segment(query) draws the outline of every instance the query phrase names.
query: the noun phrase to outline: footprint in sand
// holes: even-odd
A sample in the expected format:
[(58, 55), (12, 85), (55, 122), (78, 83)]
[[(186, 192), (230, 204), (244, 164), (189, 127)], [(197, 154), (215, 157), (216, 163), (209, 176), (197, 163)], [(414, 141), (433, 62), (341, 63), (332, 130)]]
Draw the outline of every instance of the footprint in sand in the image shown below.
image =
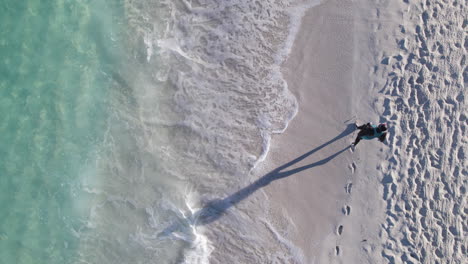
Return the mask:
[(350, 169), (352, 174), (354, 174), (356, 169), (356, 166), (355, 162), (353, 162), (349, 165), (349, 169)]
[(343, 225), (340, 225), (337, 230), (338, 235), (341, 235), (343, 231)]
[(351, 207), (347, 205), (343, 208), (343, 213), (346, 215), (350, 215), (351, 209)]
[(347, 194), (350, 194), (352, 189), (352, 185), (354, 184), (351, 183), (347, 183), (345, 187), (345, 190)]

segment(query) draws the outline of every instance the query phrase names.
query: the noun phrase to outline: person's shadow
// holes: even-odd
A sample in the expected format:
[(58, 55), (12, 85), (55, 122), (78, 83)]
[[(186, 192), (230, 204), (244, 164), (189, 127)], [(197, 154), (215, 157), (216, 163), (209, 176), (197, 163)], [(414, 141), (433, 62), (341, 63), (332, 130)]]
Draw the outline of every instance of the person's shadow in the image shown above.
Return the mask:
[[(246, 198), (259, 189), (267, 185), (273, 181), (290, 176), (297, 173), (314, 167), (323, 165), (351, 147), (349, 146), (344, 148), (328, 157), (316, 162), (303, 166), (288, 170), (284, 170), (303, 160), (314, 153), (336, 141), (352, 133), (355, 129), (355, 124), (348, 124), (345, 130), (332, 139), (315, 148), (308, 152), (285, 164), (276, 168), (249, 185), (223, 199), (217, 199), (207, 202), (204, 207), (193, 214), (187, 219), (190, 224), (198, 226), (209, 224), (219, 219), (230, 208)], [(170, 234), (176, 230), (180, 224), (176, 223), (168, 227), (159, 233), (158, 237)]]

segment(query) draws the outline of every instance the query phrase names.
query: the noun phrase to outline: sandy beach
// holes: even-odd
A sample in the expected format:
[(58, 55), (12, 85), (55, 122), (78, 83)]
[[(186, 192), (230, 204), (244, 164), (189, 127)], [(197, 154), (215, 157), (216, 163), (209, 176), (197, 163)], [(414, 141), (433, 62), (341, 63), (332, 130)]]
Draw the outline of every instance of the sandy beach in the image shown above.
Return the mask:
[[(467, 5), (461, 1), (394, 1), (390, 2), (330, 0), (310, 9), (304, 17), (291, 53), (283, 69), (289, 88), (299, 100), (299, 112), (284, 133), (273, 138), (267, 160), (254, 172), (258, 175), (277, 169), (289, 176), (273, 182), (264, 188), (280, 218), (286, 215), (291, 227), (286, 236), (303, 251), (306, 263), (464, 263), (467, 259), (467, 218), (466, 196), (467, 184), (467, 141), (465, 136), (467, 108), (464, 88), (468, 79), (466, 63), (467, 47)], [(384, 145), (376, 140), (361, 142), (353, 152), (348, 146), (355, 138), (354, 122), (387, 122), (390, 126), (387, 140)]]
[[(199, 264), (331, 264), (335, 263), (352, 264), (468, 264), (468, 221), (467, 217), (468, 163), (467, 110), (468, 2), (464, 0), (219, 0), (27, 1), (2, 1), (0, 45), (2, 49), (0, 92), (0, 150), (2, 158), (0, 165), (0, 263), (97, 264), (172, 263)], [(356, 124), (387, 122), (389, 132), (385, 142), (364, 139), (355, 147), (350, 146), (358, 132)]]
[[(323, 240), (310, 239), (314, 237), (326, 238), (333, 231), (345, 205), (347, 194), (344, 188), (352, 174), (349, 168), (352, 164), (349, 146), (353, 129), (348, 127), (345, 121), (352, 118), (351, 88), (353, 65), (353, 14), (350, 7), (333, 0), (310, 9), (304, 18), (301, 30), (298, 35), (291, 55), (285, 64), (284, 72), (289, 88), (299, 100), (299, 112), (286, 131), (272, 140), (270, 153), (265, 163), (269, 170), (298, 158), (303, 154), (307, 154), (303, 159), (288, 166), (287, 170), (311, 166), (279, 181), (274, 182), (266, 188), (273, 202), (273, 207), (283, 208), (292, 219), (296, 228), (292, 239), (299, 244), (309, 260), (314, 260), (326, 247)], [(328, 240), (327, 244), (335, 244)]]

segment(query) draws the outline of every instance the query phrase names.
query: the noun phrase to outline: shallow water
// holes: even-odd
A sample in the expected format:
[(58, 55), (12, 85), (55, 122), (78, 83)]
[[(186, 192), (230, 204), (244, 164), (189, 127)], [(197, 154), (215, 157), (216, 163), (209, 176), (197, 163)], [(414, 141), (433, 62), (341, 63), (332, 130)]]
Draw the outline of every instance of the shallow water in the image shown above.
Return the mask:
[(0, 192), (0, 233), (1, 263), (72, 263), (76, 258), (75, 253), (79, 245), (79, 238), (76, 232), (84, 226), (83, 218), (74, 207), (74, 201), (80, 188), (79, 177), (85, 173), (94, 174), (95, 162), (104, 133), (108, 116), (108, 94), (112, 83), (105, 73), (111, 71), (115, 66), (116, 59), (113, 53), (118, 54), (117, 43), (111, 39), (113, 33), (108, 29), (116, 28), (114, 16), (120, 9), (112, 7), (112, 12), (94, 12), (99, 7), (91, 3), (71, 1), (1, 1), (2, 14), (1, 18), (2, 30), (0, 40), (1, 54), (0, 69), (2, 76), (0, 83), (0, 121), (0, 145), (2, 160), (0, 164), (1, 177)]
[(285, 12), (293, 4), (285, 1), (130, 1), (37, 1), (2, 1), (2, 10), (0, 105), (1, 109), (0, 148), (3, 159), (1, 163), (0, 222), (0, 263), (224, 263), (232, 261), (277, 262), (294, 262), (300, 257), (293, 247), (270, 222), (268, 212), (258, 213), (267, 202), (229, 204), (229, 195), (248, 185), (250, 170), (267, 154), (270, 134), (282, 132), (297, 111), (296, 99), (289, 92), (278, 67), (287, 54), (293, 23), (300, 15)]

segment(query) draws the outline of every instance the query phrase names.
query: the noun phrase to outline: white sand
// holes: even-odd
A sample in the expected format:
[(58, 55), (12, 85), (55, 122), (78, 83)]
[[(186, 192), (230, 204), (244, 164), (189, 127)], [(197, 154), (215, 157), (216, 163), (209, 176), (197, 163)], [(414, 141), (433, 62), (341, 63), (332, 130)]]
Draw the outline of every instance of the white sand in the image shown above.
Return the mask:
[[(275, 211), (286, 213), (294, 232), (283, 234), (301, 248), (306, 258), (305, 263), (467, 263), (467, 198), (468, 178), (467, 157), (467, 113), (465, 88), (468, 77), (466, 62), (468, 43), (468, 8), (465, 1), (424, 0), (416, 1), (329, 0), (308, 11), (284, 70), (290, 88), (299, 100), (300, 111), (285, 133), (272, 139), (270, 154), (256, 173), (262, 175), (315, 149), (311, 154), (281, 171), (311, 165), (287, 177), (273, 181), (265, 189)], [(390, 135), (385, 145), (377, 141), (361, 141), (354, 153), (348, 149), (336, 156), (332, 155), (348, 146), (354, 139), (355, 133), (334, 141), (328, 142), (346, 129), (346, 121), (357, 115), (361, 121), (387, 121), (390, 126)]]

